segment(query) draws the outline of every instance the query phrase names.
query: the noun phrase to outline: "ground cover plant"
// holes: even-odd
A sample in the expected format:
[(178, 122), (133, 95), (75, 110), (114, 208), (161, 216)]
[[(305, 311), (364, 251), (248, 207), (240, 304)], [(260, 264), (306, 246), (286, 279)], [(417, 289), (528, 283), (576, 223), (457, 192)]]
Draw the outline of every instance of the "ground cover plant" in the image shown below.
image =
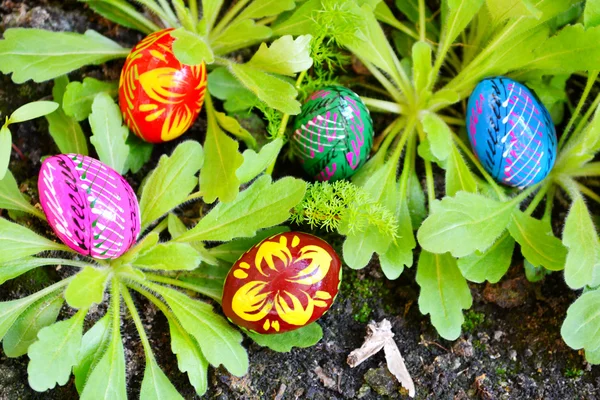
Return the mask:
[[(174, 353), (199, 395), (207, 389), (206, 371), (193, 377), (188, 363), (223, 364), (232, 374), (243, 375), (248, 365), (239, 333), (206, 305), (171, 287), (190, 290), (219, 302), (221, 283), (229, 266), (254, 243), (278, 230), (259, 231), (287, 221), (341, 234), (343, 262), (352, 269), (366, 268), (375, 253), (386, 279), (396, 279), (415, 263), (419, 308), (445, 340), (457, 339), (473, 299), (468, 283), (499, 282), (516, 260), (524, 260), (524, 272), (532, 282), (552, 273), (561, 273), (570, 289), (584, 292), (570, 307), (560, 333), (572, 349), (583, 349), (590, 364), (600, 362), (597, 318), (600, 250), (596, 224), (600, 167), (595, 159), (600, 147), (600, 95), (595, 85), (598, 75), (598, 4), (594, 1), (442, 1), (438, 12), (435, 2), (413, 0), (396, 2), (312, 0), (302, 2), (240, 1), (227, 8), (220, 2), (169, 2), (139, 1), (135, 4), (113, 1), (85, 1), (92, 9), (122, 25), (148, 34), (163, 27), (176, 27), (176, 56), (187, 63), (209, 63), (208, 94), (205, 105), (207, 124), (205, 145), (184, 141), (170, 157), (164, 156), (142, 186), (140, 198), (144, 236), (126, 255), (109, 263), (75, 257), (66, 248), (8, 219), (2, 219), (0, 249), (20, 249), (1, 253), (3, 282), (39, 266), (61, 264), (82, 270), (27, 298), (5, 302), (0, 318), (7, 356), (30, 355), (30, 385), (38, 391), (66, 382), (74, 365), (75, 380), (83, 397), (102, 388), (126, 397), (119, 325), (121, 297), (138, 330), (148, 366), (142, 384), (142, 396), (156, 390), (174, 396), (173, 387), (157, 365), (129, 291), (133, 291), (149, 300), (168, 317)], [(58, 48), (43, 53), (35, 44), (46, 31), (17, 29), (6, 31), (0, 44), (1, 70), (17, 82), (54, 80), (53, 100), (61, 106), (56, 110), (47, 102), (29, 118), (48, 114), (49, 130), (62, 153), (88, 154), (87, 141), (79, 123), (87, 118), (93, 135), (90, 140), (99, 159), (121, 173), (139, 171), (150, 158), (151, 146), (129, 135), (115, 101), (116, 83), (89, 79), (70, 83), (65, 74), (84, 66), (127, 56), (129, 50), (96, 33), (54, 33)], [(522, 190), (498, 185), (468, 145), (467, 97), (482, 78), (504, 75), (530, 86), (549, 110), (558, 128), (557, 160), (548, 178)], [(289, 120), (300, 111), (300, 102), (320, 85), (345, 83), (360, 93), (373, 114), (389, 124), (376, 130), (376, 147), (371, 159), (351, 181), (307, 184), (291, 177), (273, 182), (269, 176), (288, 133)], [(11, 211), (13, 221), (23, 212), (44, 218), (20, 193), (10, 171), (0, 182), (0, 207)], [(251, 334), (257, 343), (279, 350), (316, 343), (322, 334), (315, 324), (301, 335), (272, 340)], [(207, 205), (219, 201), (190, 231), (171, 211), (199, 198)], [(255, 138), (233, 117), (250, 109), (266, 119), (269, 142), (261, 148)], [(83, 336), (82, 327), (89, 306), (102, 301), (107, 286), (110, 293), (108, 314)], [(64, 336), (63, 366), (48, 373), (49, 344)], [(339, 66), (353, 56), (368, 70), (369, 79), (348, 78)], [(230, 357), (217, 356), (197, 322), (212, 331), (231, 351)], [(565, 114), (567, 80), (583, 84), (583, 91)], [(11, 134), (0, 130), (0, 164), (8, 164)], [(68, 320), (54, 323), (64, 300), (79, 311)], [(179, 182), (186, 182), (187, 194), (169, 189)], [(227, 114), (218, 112), (213, 97), (222, 101)], [(74, 50), (78, 57), (57, 55), (66, 49)], [(555, 210), (558, 206), (569, 211), (563, 220)], [(240, 58), (224, 56), (249, 48)], [(16, 111), (7, 123), (22, 122)], [(240, 140), (248, 149), (240, 153), (239, 143), (225, 132)], [(185, 313), (186, 304), (199, 313)], [(227, 242), (216, 247), (205, 242)], [(137, 3), (151, 11), (143, 14)]]

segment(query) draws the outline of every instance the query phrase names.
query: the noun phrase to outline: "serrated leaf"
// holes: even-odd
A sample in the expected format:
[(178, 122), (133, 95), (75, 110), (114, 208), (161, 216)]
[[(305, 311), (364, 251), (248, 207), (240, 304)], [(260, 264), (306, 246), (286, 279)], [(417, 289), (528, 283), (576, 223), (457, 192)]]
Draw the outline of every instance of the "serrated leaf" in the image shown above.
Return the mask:
[(508, 228), (513, 238), (520, 244), (522, 253), (527, 260), (536, 266), (542, 266), (553, 271), (558, 271), (564, 269), (567, 254), (567, 250), (563, 245), (559, 239), (555, 237), (549, 224), (546, 222), (535, 219), (517, 210), (512, 216)]
[(600, 0), (587, 0), (585, 4), (584, 15), (583, 13), (584, 20), (584, 24), (586, 28), (595, 27), (600, 25)]
[(253, 179), (266, 169), (269, 165), (275, 161), (283, 145), (283, 142), (281, 138), (276, 138), (276, 139), (264, 146), (262, 148), (258, 154), (253, 149), (246, 149), (242, 155), (244, 159), (242, 165), (237, 169), (236, 174), (241, 183), (246, 183)]
[(256, 139), (252, 135), (252, 134), (242, 127), (238, 121), (234, 118), (229, 116), (224, 113), (219, 112), (215, 112), (215, 116), (220, 127), (233, 135), (244, 142), (248, 147), (252, 149), (256, 149), (257, 145)]
[(292, 115), (300, 114), (300, 103), (295, 99), (297, 95), (297, 91), (290, 83), (245, 64), (235, 64), (231, 63), (229, 67), (230, 72), (261, 100), (265, 102), (270, 107), (287, 114)]
[(221, 32), (216, 36), (211, 34), (210, 41), (212, 49), (216, 55), (222, 55), (227, 54), (236, 50), (251, 46), (271, 37), (272, 31), (269, 27), (262, 25), (258, 25), (254, 20), (246, 19), (246, 20), (235, 22), (229, 25)]
[(66, 115), (73, 117), (78, 121), (86, 119), (91, 114), (93, 101), (99, 93), (106, 93), (113, 97), (118, 94), (118, 82), (105, 82), (93, 78), (87, 77), (81, 82), (71, 82), (67, 85), (62, 102), (62, 106)]
[(240, 257), (244, 253), (261, 241), (276, 234), (291, 231), (287, 226), (278, 226), (276, 227), (270, 228), (259, 231), (253, 238), (243, 238), (235, 239), (209, 249), (209, 253), (216, 258), (230, 264), (235, 263)]
[(15, 28), (4, 31), (4, 40), (0, 41), (0, 57), (3, 61), (0, 65), (0, 71), (5, 74), (13, 73), (12, 80), (16, 83), (22, 83), (30, 79), (36, 82), (41, 82), (55, 78), (90, 64), (100, 64), (113, 59), (126, 57), (130, 51), (94, 31), (89, 30), (84, 34), (65, 32), (54, 32), (38, 29)]
[(143, 188), (140, 201), (142, 231), (151, 223), (182, 203), (189, 194), (197, 185), (197, 179), (194, 175), (201, 169), (204, 159), (204, 152), (201, 145), (194, 141), (187, 141), (178, 145), (170, 157), (165, 155), (161, 156), (157, 167), (150, 174)]
[[(184, 241), (188, 242), (209, 240), (214, 241), (228, 241), (237, 237), (251, 237), (255, 235), (257, 230), (280, 224), (289, 218), (290, 210), (303, 199), (306, 188), (305, 182), (296, 178), (287, 177), (272, 183), (270, 176), (261, 176), (247, 189), (239, 194), (237, 198), (231, 203), (219, 203), (192, 229), (178, 238), (177, 241)], [(266, 197), (265, 193), (270, 193)]]
[(181, 372), (187, 373), (189, 381), (195, 389), (197, 394), (201, 396), (205, 394), (208, 386), (208, 362), (202, 353), (196, 340), (192, 337), (182, 328), (180, 324), (169, 319), (169, 322), (172, 352), (177, 356), (178, 363), (178, 367)]
[(417, 41), (412, 47), (413, 75), (414, 86), (417, 93), (421, 93), (425, 88), (429, 87), (429, 82), (432, 77), (430, 77), (432, 66), (432, 48), (428, 43), (421, 41)]
[(323, 333), (322, 329), (318, 323), (312, 323), (296, 330), (278, 334), (260, 334), (248, 331), (245, 332), (251, 339), (261, 346), (266, 347), (277, 352), (281, 352), (283, 353), (290, 352), (294, 347), (301, 348), (311, 347), (321, 340)]
[(84, 386), (93, 366), (100, 360), (106, 349), (110, 336), (110, 326), (111, 320), (108, 313), (95, 323), (85, 334), (82, 339), (80, 348), (76, 363), (73, 368), (73, 372), (75, 376), (75, 380), (76, 388), (80, 394), (83, 390)]
[(91, 9), (106, 18), (122, 26), (137, 30), (146, 34), (149, 34), (156, 30), (152, 23), (151, 23), (136, 10), (134, 6), (128, 3), (124, 0), (78, 0), (88, 4)]
[(204, 145), (206, 152), (206, 156), (205, 163), (200, 173), (199, 181), (200, 187), (203, 193), (203, 200), (207, 203), (212, 203), (218, 198), (223, 202), (230, 202), (235, 199), (238, 193), (240, 182), (236, 175), (236, 171), (243, 162), (243, 156), (238, 152), (239, 143), (227, 135), (219, 127), (215, 113), (212, 107), (212, 102), (207, 102), (207, 130)]
[(9, 357), (18, 357), (27, 353), (29, 346), (36, 341), (38, 332), (43, 328), (55, 322), (57, 318), (64, 301), (62, 297), (59, 293), (54, 293), (30, 307), (23, 313), (19, 317), (7, 332), (3, 340), (3, 349), (5, 354)]
[(89, 121), (93, 134), (90, 139), (95, 148), (100, 160), (121, 174), (126, 173), (126, 164), (129, 153), (129, 147), (126, 142), (129, 131), (123, 124), (122, 114), (119, 107), (109, 94), (103, 92), (96, 96), (92, 105), (92, 112), (89, 117)]
[(445, 187), (447, 196), (453, 196), (461, 191), (473, 193), (477, 193), (477, 183), (473, 175), (456, 146), (452, 145), (446, 165), (446, 182)]
[(39, 340), (29, 347), (28, 354), (30, 361), (27, 369), (29, 384), (33, 389), (39, 392), (54, 388), (56, 384), (63, 385), (67, 383), (71, 374), (72, 367), (76, 364), (78, 352), (81, 345), (83, 322), (88, 310), (82, 310), (69, 319), (58, 322), (41, 330), (38, 334)]
[(594, 224), (588, 209), (583, 199), (580, 195), (574, 201), (567, 216), (563, 233), (563, 243), (568, 249), (565, 265), (565, 282), (573, 289), (578, 289), (586, 285), (592, 286), (592, 283), (595, 279), (597, 272), (595, 268), (600, 256), (600, 244)]
[(600, 329), (600, 315), (597, 310), (600, 309), (600, 290), (594, 290), (585, 293), (572, 304), (567, 311), (567, 315), (561, 329), (561, 335), (566, 344), (575, 350), (584, 349), (586, 354), (586, 360), (592, 364), (600, 364), (600, 337), (597, 333)]
[(10, 171), (7, 171), (4, 178), (0, 179), (0, 209), (13, 210), (27, 212), (32, 214), (37, 211), (21, 193), (14, 177)]
[(65, 250), (65, 246), (59, 244), (51, 241), (18, 224), (9, 221), (0, 217), (0, 263), (2, 263), (33, 255), (46, 250)]
[(515, 242), (507, 230), (493, 245), (483, 252), (477, 251), (475, 253), (465, 257), (459, 258), (457, 262), (463, 276), (468, 280), (472, 282), (481, 283), (487, 280), (491, 283), (497, 283), (505, 274), (510, 266), (514, 249)]
[(142, 168), (144, 164), (150, 160), (154, 146), (150, 143), (146, 142), (134, 135), (128, 135), (126, 142), (127, 146), (129, 146), (129, 152), (126, 163), (126, 170), (130, 170), (134, 174), (138, 172)]
[(99, 269), (89, 266), (80, 271), (69, 284), (65, 292), (65, 298), (69, 306), (78, 309), (86, 309), (90, 307), (94, 304), (98, 304), (102, 302), (110, 270), (108, 269)]
[(31, 120), (50, 114), (56, 110), (59, 106), (59, 104), (53, 101), (37, 101), (35, 102), (28, 103), (20, 107), (11, 114), (8, 121), (9, 124), (19, 123)]
[[(423, 115), (421, 120), (424, 130), (427, 134), (432, 154), (438, 159), (442, 161), (446, 160), (450, 155), (454, 147), (452, 139), (452, 133), (450, 127), (435, 113), (428, 112)], [(450, 162), (453, 163), (460, 168), (458, 159)], [(460, 154), (452, 156), (455, 157), (461, 157)], [(449, 194), (447, 195), (452, 195), (455, 193)]]
[(381, 233), (376, 226), (368, 225), (364, 231), (359, 232), (347, 233), (343, 246), (343, 258), (345, 263), (352, 269), (361, 269), (367, 266), (374, 252), (382, 254), (386, 252), (390, 245), (391, 238)]
[[(66, 154), (71, 153), (75, 154), (88, 155), (88, 149), (85, 136), (78, 122), (73, 118), (67, 115), (62, 107), (52, 113), (46, 116), (49, 126), (49, 131), (60, 152)], [(54, 100), (59, 104), (63, 104), (66, 90), (69, 84), (69, 79), (65, 76), (54, 79), (54, 86), (52, 91)]]
[(208, 88), (211, 95), (225, 101), (224, 106), (225, 110), (229, 112), (242, 111), (247, 110), (256, 105), (259, 101), (255, 94), (245, 87), (226, 67), (218, 67), (208, 75)]
[(211, 365), (216, 366), (222, 365), (232, 374), (236, 376), (242, 376), (248, 371), (248, 357), (246, 351), (241, 345), (242, 337), (240, 333), (227, 323), (224, 318), (214, 313), (210, 305), (193, 299), (173, 289), (157, 285), (152, 288), (162, 296), (177, 317), (183, 328), (196, 339), (204, 355)]
[(12, 143), (12, 136), (10, 131), (7, 125), (3, 125), (0, 129), (0, 179), (3, 179), (5, 175), (8, 170), (10, 159)]
[(260, 47), (247, 64), (248, 65), (266, 72), (292, 76), (299, 72), (304, 71), (311, 67), (313, 63), (310, 53), (310, 46), (312, 35), (305, 35), (299, 36), (294, 39), (290, 34), (276, 39), (269, 48), (266, 43), (262, 43)]
[(169, 242), (162, 243), (152, 247), (145, 252), (140, 254), (133, 262), (133, 265), (141, 269), (154, 270), (165, 270), (169, 271), (182, 270), (191, 270), (197, 268), (201, 260), (200, 254), (190, 245), (186, 243), (178, 243)]
[(379, 254), (379, 259), (382, 270), (387, 279), (393, 280), (398, 278), (403, 271), (404, 267), (411, 267), (413, 263), (413, 250), (416, 246), (416, 242), (414, 237), (411, 219), (408, 209), (408, 205), (406, 201), (401, 201), (396, 210), (396, 216), (398, 223), (397, 237), (395, 242), (392, 242), (387, 250), (384, 254)]
[(445, 197), (433, 210), (429, 217), (424, 221), (419, 230), (417, 236), (420, 245), (427, 251), (440, 254), (450, 251), (454, 257), (462, 257), (470, 255), (477, 250), (484, 251), (488, 249), (504, 231), (509, 223), (515, 207), (512, 203), (503, 203), (478, 195), (465, 192), (459, 192), (453, 197)]
[(140, 399), (159, 400), (183, 399), (183, 398), (158, 365), (154, 357), (146, 357), (146, 365), (140, 391)]
[(206, 42), (204, 38), (183, 28), (180, 28), (170, 33), (172, 37), (176, 39), (173, 44), (173, 51), (177, 59), (182, 63), (188, 65), (198, 65), (204, 62), (211, 65), (214, 61), (214, 55), (211, 48)]
[(470, 308), (472, 304), (472, 297), (466, 281), (457, 266), (455, 258), (448, 253), (440, 254), (433, 254), (427, 251), (422, 251), (418, 263), (416, 281), (421, 288), (418, 302), (420, 311), (423, 315), (430, 314), (432, 323), (440, 335), (446, 340), (454, 340), (459, 337), (464, 319), (462, 310)]
[(541, 17), (542, 13), (539, 9), (536, 8), (534, 3), (530, 0), (486, 0), (488, 10), (495, 24), (514, 17), (531, 17), (537, 19)]

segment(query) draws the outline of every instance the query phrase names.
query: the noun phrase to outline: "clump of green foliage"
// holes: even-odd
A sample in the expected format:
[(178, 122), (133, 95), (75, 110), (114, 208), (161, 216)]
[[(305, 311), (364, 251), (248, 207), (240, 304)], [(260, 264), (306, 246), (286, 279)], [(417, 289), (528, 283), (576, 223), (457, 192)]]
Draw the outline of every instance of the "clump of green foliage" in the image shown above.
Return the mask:
[[(133, 295), (143, 297), (164, 314), (169, 324), (172, 350), (177, 357), (180, 370), (186, 373), (199, 396), (207, 391), (207, 368), (222, 365), (233, 375), (242, 376), (248, 371), (248, 356), (241, 344), (242, 334), (214, 311), (212, 305), (188, 294), (195, 293), (220, 303), (224, 280), (232, 262), (261, 239), (286, 229), (271, 227), (287, 220), (291, 210), (305, 195), (305, 182), (289, 177), (273, 182), (269, 176), (260, 176), (230, 203), (218, 203), (189, 230), (172, 211), (190, 200), (203, 197), (202, 193), (193, 191), (199, 184), (198, 174), (206, 158), (200, 143), (189, 141), (180, 144), (170, 156), (162, 156), (157, 166), (147, 177), (140, 194), (141, 234), (136, 244), (118, 259), (100, 260), (80, 256), (64, 245), (38, 234), (30, 228), (0, 217), (0, 285), (38, 267), (61, 265), (63, 279), (26, 297), (0, 303), (0, 336), (5, 354), (10, 357), (29, 355), (29, 384), (35, 391), (44, 391), (66, 383), (73, 372), (77, 389), (83, 399), (97, 399), (99, 393), (111, 393), (111, 399), (127, 399), (125, 357), (121, 334), (122, 304), (137, 328), (146, 362), (140, 398), (182, 398), (157, 363)], [(292, 333), (268, 336), (250, 334), (259, 344), (280, 351), (289, 351), (292, 346), (306, 347), (315, 344), (323, 334), (317, 323)], [(45, 216), (22, 195), (10, 170), (0, 182), (0, 209), (29, 213), (43, 220)], [(94, 305), (104, 302), (108, 291), (108, 310), (84, 335), (83, 328), (86, 317)], [(265, 170), (248, 163), (244, 174), (251, 179)], [(70, 307), (67, 320), (56, 321), (65, 301)], [(162, 231), (168, 231), (170, 240), (159, 241)], [(216, 242), (228, 242), (215, 247)], [(214, 245), (207, 249), (206, 242)]]

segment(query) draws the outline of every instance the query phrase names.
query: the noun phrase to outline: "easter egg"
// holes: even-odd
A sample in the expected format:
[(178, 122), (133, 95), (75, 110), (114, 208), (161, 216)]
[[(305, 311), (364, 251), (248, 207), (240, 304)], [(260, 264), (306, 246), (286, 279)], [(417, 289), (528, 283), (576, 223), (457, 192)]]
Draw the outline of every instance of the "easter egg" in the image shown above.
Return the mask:
[(357, 94), (343, 86), (327, 86), (312, 94), (303, 105), (300, 114), (295, 118), (294, 131), (291, 140), (293, 152), (297, 155), (302, 166), (308, 175), (319, 181), (331, 181), (349, 178), (366, 162), (373, 144), (373, 124), (368, 110), (363, 102)]
[(298, 232), (284, 232), (270, 237), (257, 244), (241, 256), (228, 273), (224, 286), (222, 304), (225, 315), (234, 323), (251, 331), (263, 334), (280, 333), (297, 329), (311, 323), (323, 315), (331, 306), (337, 294), (341, 280), (341, 263), (339, 257), (330, 245), (322, 239), (309, 234)]
[(159, 143), (175, 139), (189, 129), (197, 117), (203, 104), (207, 82), (206, 67), (204, 62), (198, 65), (186, 65), (177, 60), (173, 52), (174, 39), (170, 33), (173, 29), (165, 29), (149, 35), (136, 45), (129, 54), (122, 69), (119, 86), (119, 102), (126, 124), (135, 135), (151, 143)]
[(140, 212), (138, 202), (134, 192), (126, 180), (116, 171), (99, 161), (89, 157), (75, 154), (62, 154), (44, 159), (39, 175), (38, 184), (40, 203), (50, 225), (58, 237), (70, 248), (83, 255), (101, 259), (111, 259), (119, 257), (133, 245), (140, 231)]
[(468, 101), (467, 119), (468, 135), (475, 153), (488, 173), (498, 182), (521, 189), (535, 184), (543, 180), (550, 172), (555, 162), (557, 150), (557, 139), (554, 125), (547, 109), (527, 87), (506, 77), (494, 77), (485, 79), (476, 86)]

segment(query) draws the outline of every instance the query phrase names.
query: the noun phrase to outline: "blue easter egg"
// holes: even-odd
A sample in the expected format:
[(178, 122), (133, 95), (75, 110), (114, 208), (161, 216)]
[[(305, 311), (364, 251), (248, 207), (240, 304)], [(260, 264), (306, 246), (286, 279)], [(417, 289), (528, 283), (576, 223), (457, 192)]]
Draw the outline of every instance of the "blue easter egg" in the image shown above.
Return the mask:
[(495, 77), (482, 80), (474, 89), (468, 101), (467, 120), (468, 135), (472, 146), (476, 155), (484, 167), (497, 182), (522, 189), (542, 181), (550, 172), (555, 162), (557, 150), (557, 140), (555, 128), (547, 109), (527, 87), (506, 77)]

